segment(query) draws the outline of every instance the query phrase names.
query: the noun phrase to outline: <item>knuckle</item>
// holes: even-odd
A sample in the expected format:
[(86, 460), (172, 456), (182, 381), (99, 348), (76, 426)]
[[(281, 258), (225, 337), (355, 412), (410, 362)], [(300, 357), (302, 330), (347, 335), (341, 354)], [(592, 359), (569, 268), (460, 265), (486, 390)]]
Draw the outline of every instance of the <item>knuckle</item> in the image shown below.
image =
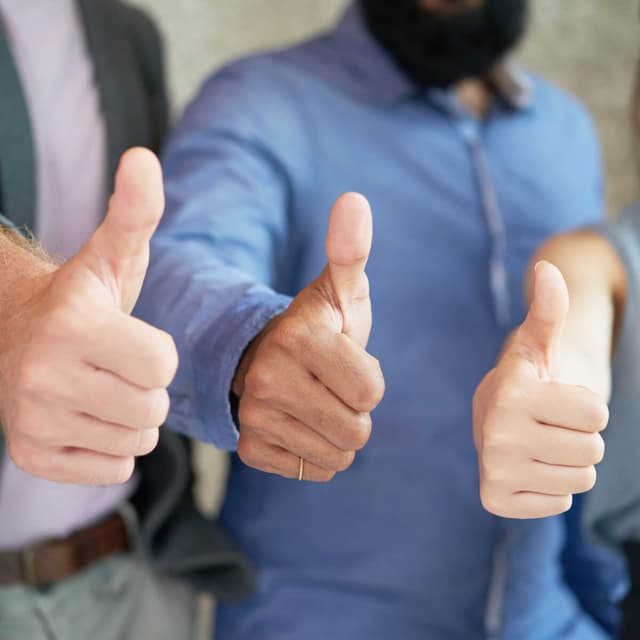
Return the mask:
[(7, 447), (9, 456), (15, 465), (24, 472), (36, 475), (38, 470), (37, 459), (37, 454), (29, 443), (21, 438), (12, 438), (7, 441)]
[(243, 396), (238, 409), (238, 417), (240, 425), (240, 428), (245, 430), (250, 429), (256, 432), (264, 430), (264, 414), (263, 410), (258, 403), (251, 402), (247, 396)]
[(375, 384), (375, 388), (373, 392), (373, 405), (372, 410), (379, 405), (382, 401), (384, 397), (386, 390), (386, 383), (381, 365), (379, 360), (375, 359), (375, 374), (376, 379)]
[(18, 391), (30, 396), (41, 396), (45, 391), (51, 379), (49, 367), (43, 358), (34, 357), (29, 353), (27, 353), (18, 367), (17, 375), (18, 387)]
[(273, 391), (273, 387), (276, 377), (272, 367), (265, 363), (265, 361), (256, 357), (245, 377), (245, 391), (247, 391), (254, 397), (260, 400), (266, 401), (272, 398)]
[(576, 485), (572, 493), (584, 493), (590, 491), (595, 486), (597, 478), (597, 472), (593, 465), (582, 470), (576, 481)]
[(484, 455), (481, 461), (481, 466), (483, 481), (483, 485), (490, 491), (503, 490), (507, 488), (512, 489), (513, 479), (508, 474), (502, 464), (498, 463), (493, 457)]
[(501, 517), (506, 517), (509, 515), (505, 498), (494, 490), (488, 487), (483, 483), (481, 485), (480, 496), (481, 504), (485, 510), (494, 515)]
[(561, 497), (558, 501), (558, 508), (548, 515), (559, 515), (568, 512), (571, 508), (573, 503), (573, 499), (572, 495), (567, 495)]
[(363, 381), (357, 393), (356, 400), (356, 408), (362, 412), (370, 412), (374, 410), (381, 401), (384, 395), (385, 389), (384, 381), (381, 375), (373, 374)]
[(485, 422), (482, 443), (482, 460), (490, 467), (495, 464), (496, 460), (502, 459), (506, 455), (514, 452), (514, 445), (512, 435), (512, 429), (506, 428), (502, 421), (489, 419)]
[(164, 389), (156, 389), (146, 393), (149, 393), (147, 408), (147, 413), (146, 418), (142, 426), (149, 429), (155, 429), (160, 427), (166, 421), (170, 408), (170, 400), (168, 392)]
[(169, 394), (166, 389), (151, 389), (153, 390), (141, 392), (138, 398), (139, 408), (138, 419), (135, 424), (139, 429), (156, 429), (163, 425), (169, 414), (170, 403)]
[(587, 411), (587, 418), (589, 426), (590, 426), (597, 431), (601, 431), (605, 429), (609, 420), (609, 410), (607, 404), (600, 400), (592, 402)]
[(364, 448), (368, 442), (370, 438), (372, 430), (372, 422), (370, 414), (366, 413), (361, 413), (354, 417), (348, 429), (345, 429), (345, 443), (348, 449), (356, 451)]
[(104, 452), (109, 455), (127, 457), (136, 455), (138, 450), (141, 446), (143, 431), (136, 429), (132, 429), (121, 427), (116, 427), (116, 431), (112, 432), (109, 442), (104, 448)]
[(135, 455), (140, 456), (144, 456), (150, 454), (157, 446), (159, 439), (159, 429), (151, 429), (140, 433), (137, 447)]
[(178, 351), (174, 340), (171, 335), (163, 331), (159, 331), (157, 351), (159, 361), (157, 365), (158, 387), (169, 387), (175, 376), (179, 365), (179, 360)]
[(522, 392), (518, 389), (516, 385), (504, 382), (495, 390), (494, 395), (493, 407), (498, 411), (512, 412), (520, 403), (522, 399)]
[(305, 347), (310, 339), (311, 333), (308, 326), (303, 321), (298, 318), (292, 317), (283, 317), (281, 321), (278, 323), (273, 332), (273, 338), (276, 344), (288, 351), (297, 351)]
[(586, 454), (586, 464), (598, 465), (603, 460), (605, 452), (605, 443), (603, 438), (598, 434), (593, 434), (590, 438)]
[(129, 481), (134, 473), (135, 465), (135, 457), (125, 457), (115, 463), (109, 474), (108, 480), (105, 484), (123, 484)]
[(355, 459), (355, 451), (349, 451), (347, 452), (341, 452), (339, 456), (337, 456), (336, 462), (334, 466), (335, 471), (343, 472), (351, 467)]
[(253, 438), (245, 437), (241, 434), (238, 442), (237, 451), (237, 455), (244, 464), (250, 467), (258, 469), (261, 468), (262, 462), (258, 447), (256, 447)]

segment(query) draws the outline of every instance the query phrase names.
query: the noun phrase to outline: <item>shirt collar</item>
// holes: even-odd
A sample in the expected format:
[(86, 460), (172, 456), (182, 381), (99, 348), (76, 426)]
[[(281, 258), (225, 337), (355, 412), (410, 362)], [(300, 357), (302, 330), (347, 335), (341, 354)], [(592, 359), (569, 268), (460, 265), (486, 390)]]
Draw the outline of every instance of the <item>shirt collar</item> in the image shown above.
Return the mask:
[(497, 95), (513, 110), (526, 110), (532, 106), (535, 98), (535, 86), (531, 77), (526, 71), (512, 60), (508, 59), (495, 69), (488, 79)]
[[(400, 70), (385, 50), (375, 39), (368, 30), (359, 3), (355, 0), (349, 7), (335, 29), (335, 36), (350, 53), (350, 62), (355, 68), (359, 81), (367, 87), (370, 94), (377, 96), (385, 103), (395, 103), (418, 97), (424, 93), (409, 77)], [(496, 93), (508, 107), (514, 110), (524, 110), (532, 107), (535, 97), (535, 86), (529, 74), (511, 60), (506, 60), (491, 74), (489, 81)], [(437, 89), (429, 89), (426, 93), (427, 97), (436, 97), (431, 94), (439, 94), (441, 98), (436, 98), (436, 103), (442, 99), (442, 94), (451, 92)]]

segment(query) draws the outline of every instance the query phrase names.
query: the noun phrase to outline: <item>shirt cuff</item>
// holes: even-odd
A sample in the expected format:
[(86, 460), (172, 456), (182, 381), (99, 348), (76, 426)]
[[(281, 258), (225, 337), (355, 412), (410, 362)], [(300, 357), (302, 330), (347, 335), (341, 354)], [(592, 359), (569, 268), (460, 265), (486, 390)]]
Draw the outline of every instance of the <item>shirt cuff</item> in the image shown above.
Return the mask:
[(244, 299), (241, 307), (233, 315), (233, 322), (220, 318), (211, 329), (203, 334), (194, 345), (193, 358), (196, 389), (195, 410), (201, 427), (202, 439), (223, 450), (236, 451), (239, 432), (234, 420), (230, 398), (232, 383), (241, 358), (248, 346), (272, 319), (286, 309), (292, 301), (290, 297), (264, 291), (255, 293)]

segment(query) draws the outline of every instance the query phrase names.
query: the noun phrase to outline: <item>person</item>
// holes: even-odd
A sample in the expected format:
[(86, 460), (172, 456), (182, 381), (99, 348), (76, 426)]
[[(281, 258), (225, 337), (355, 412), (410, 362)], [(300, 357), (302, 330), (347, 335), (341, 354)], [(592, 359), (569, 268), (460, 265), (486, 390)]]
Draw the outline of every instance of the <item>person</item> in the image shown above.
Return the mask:
[[(639, 604), (640, 600), (640, 487), (637, 481), (638, 432), (637, 427), (640, 352), (636, 326), (640, 311), (638, 299), (640, 268), (639, 256), (640, 218), (638, 204), (625, 210), (620, 217), (597, 226), (550, 238), (537, 252), (528, 276), (529, 313), (495, 368), (485, 378), (477, 390), (475, 428), (481, 472), (481, 500), (491, 512), (510, 517), (528, 518), (560, 513), (581, 497), (572, 494), (591, 490), (585, 502), (583, 525), (594, 538), (625, 556), (630, 573), (631, 588), (621, 606), (624, 614), (622, 638), (631, 640), (640, 636)], [(640, 106), (640, 78), (636, 83), (634, 114), (637, 123)]]
[[(149, 150), (133, 149), (122, 157), (108, 214), (98, 229), (120, 154), (129, 146), (142, 144), (157, 150), (167, 124), (168, 109), (164, 86), (161, 44), (158, 33), (143, 14), (119, 2), (72, 1), (18, 3), (0, 0), (0, 209), (4, 214), (0, 228), (0, 423), (0, 638), (13, 640), (66, 639), (190, 638), (194, 630), (195, 586), (231, 599), (251, 591), (251, 565), (216, 523), (207, 520), (193, 507), (188, 443), (169, 431), (158, 434), (169, 404), (166, 389), (177, 365), (175, 346), (168, 335), (129, 316), (147, 267), (149, 239), (164, 209), (162, 177), (157, 158)], [(24, 227), (35, 229), (44, 250), (16, 230)], [(44, 253), (45, 249), (67, 261), (61, 264)]]
[[(613, 633), (616, 590), (625, 577), (614, 558), (597, 556), (565, 517), (525, 523), (492, 518), (477, 501), (477, 464), (470, 430), (472, 391), (525, 311), (518, 291), (531, 252), (550, 234), (599, 221), (603, 207), (598, 143), (589, 116), (572, 98), (515, 66), (507, 55), (525, 31), (527, 3), (522, 0), (363, 0), (350, 7), (336, 30), (291, 49), (253, 56), (225, 68), (210, 78), (169, 139), (165, 155), (167, 210), (153, 243), (149, 272), (135, 314), (174, 336), (180, 358), (167, 425), (234, 453), (222, 518), (258, 566), (258, 592), (243, 604), (220, 607), (215, 620), (219, 640), (366, 639), (603, 639)], [(376, 232), (369, 255), (371, 214)]]

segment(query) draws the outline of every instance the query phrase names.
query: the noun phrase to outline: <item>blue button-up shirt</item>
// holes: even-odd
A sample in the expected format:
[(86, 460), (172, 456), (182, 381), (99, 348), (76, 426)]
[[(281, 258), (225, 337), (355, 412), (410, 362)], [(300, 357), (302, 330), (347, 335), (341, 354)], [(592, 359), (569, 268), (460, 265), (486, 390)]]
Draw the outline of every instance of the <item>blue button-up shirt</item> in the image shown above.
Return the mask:
[[(595, 222), (602, 214), (600, 155), (590, 119), (575, 101), (537, 78), (508, 76), (521, 90), (502, 94), (483, 123), (469, 116), (450, 93), (415, 90), (368, 34), (357, 10), (352, 8), (334, 32), (297, 47), (240, 61), (212, 76), (175, 131), (165, 154), (167, 213), (153, 247), (152, 264), (137, 313), (174, 334), (182, 361), (172, 389), (171, 426), (192, 436), (233, 451), (238, 437), (229, 402), (230, 384), (241, 354), (255, 334), (323, 269), (327, 217), (334, 199), (344, 191), (360, 191), (370, 199), (374, 214), (374, 246), (368, 267), (375, 318), (369, 350), (380, 359), (387, 379), (387, 395), (375, 414), (372, 439), (351, 468), (327, 485), (299, 483), (251, 470), (234, 456), (222, 518), (255, 561), (260, 572), (257, 595), (245, 604), (219, 609), (217, 627), (219, 640), (474, 640), (490, 636), (508, 640), (589, 640), (607, 637), (582, 608), (565, 580), (561, 559), (568, 531), (563, 517), (529, 522), (505, 522), (486, 513), (479, 503), (477, 463), (471, 428), (471, 398), (478, 381), (491, 367), (508, 331), (524, 318), (521, 288), (525, 267), (534, 249), (551, 233)], [(588, 586), (598, 590), (603, 609), (609, 594), (588, 562)], [(586, 552), (577, 535), (571, 542), (579, 563)]]

